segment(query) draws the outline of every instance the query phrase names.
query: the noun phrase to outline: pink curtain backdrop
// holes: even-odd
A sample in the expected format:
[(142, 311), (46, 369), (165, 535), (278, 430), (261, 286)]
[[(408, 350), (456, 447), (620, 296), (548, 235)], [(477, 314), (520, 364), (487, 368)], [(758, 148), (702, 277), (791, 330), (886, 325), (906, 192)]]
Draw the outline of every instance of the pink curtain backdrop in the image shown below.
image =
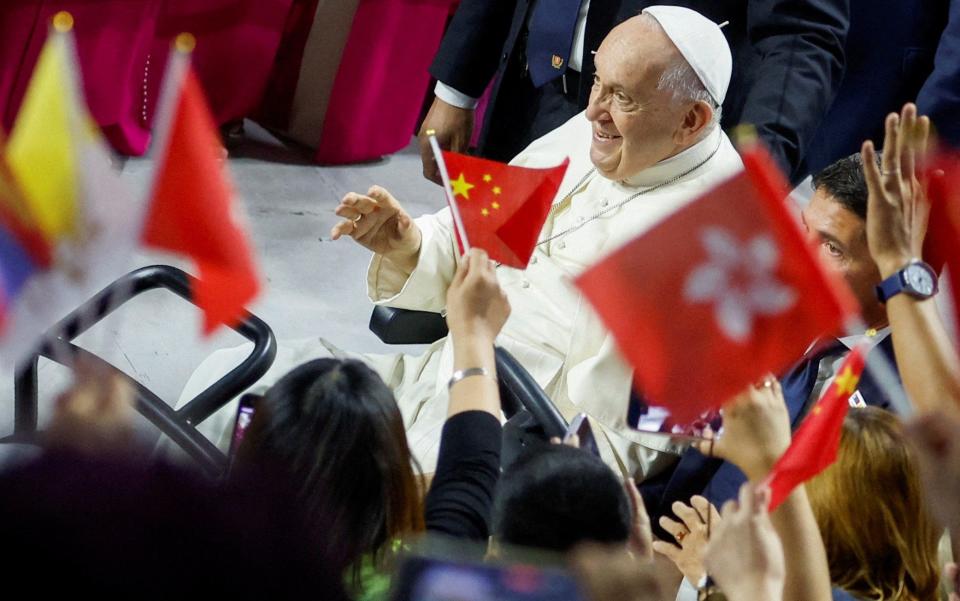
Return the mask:
[(219, 124), (248, 114), (259, 104), (283, 31), (283, 25), (292, 0), (204, 0), (202, 9), (190, 8), (200, 3), (190, 0), (20, 0), (16, 2), (0, 2), (0, 123), (6, 131), (12, 126), (54, 13), (65, 9), (74, 16), (76, 41), (86, 97), (94, 118), (118, 153), (140, 155), (148, 148), (152, 119), (170, 40), (181, 31), (192, 31), (199, 41), (193, 60)]
[(452, 0), (360, 0), (334, 83), (315, 160), (320, 163), (337, 164), (369, 160), (400, 150), (410, 143), (430, 79), (427, 69), (439, 45), (448, 16), (456, 2)]
[(180, 32), (190, 32), (198, 39), (193, 58), (193, 64), (206, 93), (216, 120), (220, 124), (250, 115), (261, 101), (284, 30), (284, 25), (293, 0), (164, 0), (156, 35), (153, 55), (160, 58), (160, 64), (165, 64), (171, 42)]
[(142, 155), (149, 141), (148, 123), (143, 116), (144, 91), (143, 87), (144, 69), (153, 38), (154, 27), (162, 0), (82, 0), (66, 1), (23, 0), (16, 2), (0, 2), (0, 113), (3, 129), (10, 131), (47, 33), (52, 16), (62, 9), (71, 12), (75, 21), (74, 29), (86, 97), (93, 116), (118, 152)]

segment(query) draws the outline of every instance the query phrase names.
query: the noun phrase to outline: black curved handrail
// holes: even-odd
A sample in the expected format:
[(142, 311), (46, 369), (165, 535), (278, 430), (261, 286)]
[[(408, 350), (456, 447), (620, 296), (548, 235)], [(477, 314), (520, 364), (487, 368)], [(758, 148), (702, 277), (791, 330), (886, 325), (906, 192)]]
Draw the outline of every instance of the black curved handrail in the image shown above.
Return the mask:
[[(36, 432), (38, 423), (38, 360), (40, 356), (56, 361), (65, 348), (77, 355), (108, 365), (105, 361), (72, 344), (73, 340), (131, 299), (145, 292), (156, 289), (166, 289), (193, 304), (192, 290), (195, 279), (180, 269), (165, 265), (154, 265), (141, 268), (122, 276), (71, 313), (48, 331), (35, 353), (20, 365), (15, 382), (15, 437)], [(125, 375), (137, 387), (137, 410), (196, 460), (207, 473), (221, 472), (226, 464), (226, 456), (195, 429), (197, 425), (263, 376), (271, 366), (276, 356), (276, 340), (269, 326), (253, 314), (248, 313), (233, 329), (253, 343), (254, 347), (245, 360), (177, 411), (146, 387)]]
[(534, 419), (542, 428), (547, 438), (557, 437), (564, 438), (568, 424), (547, 394), (522, 365), (503, 347), (495, 347), (495, 357), (502, 404), (506, 409), (508, 404), (518, 404), (528, 411)]
[[(508, 418), (525, 409), (543, 429), (547, 437), (564, 437), (568, 424), (552, 401), (524, 367), (505, 349), (496, 346), (495, 355), (502, 409)], [(431, 343), (448, 334), (444, 317), (436, 313), (376, 305), (371, 313), (370, 330), (387, 344), (418, 344)]]

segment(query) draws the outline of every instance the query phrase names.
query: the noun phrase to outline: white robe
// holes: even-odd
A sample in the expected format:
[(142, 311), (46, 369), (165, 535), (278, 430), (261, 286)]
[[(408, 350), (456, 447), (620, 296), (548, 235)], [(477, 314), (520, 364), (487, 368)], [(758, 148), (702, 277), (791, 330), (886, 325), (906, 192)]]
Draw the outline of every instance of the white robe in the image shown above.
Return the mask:
[[(522, 363), (568, 419), (582, 410), (593, 418), (602, 452), (608, 463), (618, 462), (639, 478), (651, 475), (663, 465), (664, 451), (676, 451), (665, 437), (635, 433), (624, 425), (632, 374), (594, 312), (571, 283), (571, 278), (697, 196), (743, 168), (739, 157), (726, 135), (717, 128), (696, 145), (637, 174), (625, 182), (614, 182), (595, 174), (569, 199), (563, 200), (592, 168), (589, 156), (591, 126), (582, 112), (554, 131), (535, 141), (511, 163), (534, 167), (553, 167), (569, 155), (570, 164), (540, 240), (581, 224), (579, 228), (538, 248), (526, 270), (498, 267), (498, 278), (511, 303), (512, 312), (497, 341)], [(425, 472), (433, 471), (448, 401), (446, 385), (453, 369), (452, 345), (448, 337), (434, 343), (423, 355), (362, 355), (341, 351), (320, 338), (280, 343), (276, 362), (253, 391), (262, 391), (299, 363), (323, 356), (357, 357), (376, 369), (394, 392), (405, 421), (410, 446)], [(376, 304), (438, 312), (445, 308), (446, 289), (456, 270), (457, 254), (450, 211), (446, 209), (416, 219), (423, 235), (419, 263), (407, 279), (379, 255), (373, 256), (367, 276), (369, 298)], [(193, 374), (180, 398), (184, 403), (242, 360), (248, 346), (214, 353)], [(199, 429), (222, 448), (227, 448), (235, 410), (235, 401), (203, 423)], [(593, 220), (594, 214), (653, 186), (660, 186)]]

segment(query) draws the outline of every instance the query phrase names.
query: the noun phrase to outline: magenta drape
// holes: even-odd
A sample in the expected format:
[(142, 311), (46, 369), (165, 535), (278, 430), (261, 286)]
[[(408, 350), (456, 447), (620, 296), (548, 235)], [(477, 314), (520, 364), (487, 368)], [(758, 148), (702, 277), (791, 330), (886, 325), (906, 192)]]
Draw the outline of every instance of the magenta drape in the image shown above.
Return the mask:
[(149, 139), (148, 121), (144, 117), (144, 73), (162, 0), (22, 0), (15, 2), (0, 2), (0, 114), (3, 128), (8, 131), (12, 126), (54, 14), (61, 10), (68, 10), (75, 19), (75, 34), (85, 93), (92, 115), (117, 150), (129, 154), (140, 154), (146, 149)]
[(171, 38), (183, 31), (194, 33), (198, 41), (193, 61), (218, 123), (248, 116), (261, 100), (292, 0), (71, 0), (20, 0), (16, 2), (0, 2), (0, 123), (6, 131), (11, 128), (54, 13), (67, 9), (74, 17), (77, 48), (87, 102), (94, 117), (117, 152), (140, 156), (147, 148), (154, 109)]
[(208, 97), (216, 121), (220, 124), (251, 115), (261, 101), (284, 30), (284, 25), (293, 0), (164, 0), (153, 52), (165, 63), (167, 51), (173, 38), (181, 32), (190, 32), (198, 39), (193, 58), (193, 65)]
[(362, 0), (359, 4), (334, 84), (315, 158), (320, 163), (344, 163), (369, 160), (400, 150), (410, 143), (430, 79), (427, 69), (439, 45), (454, 0)]

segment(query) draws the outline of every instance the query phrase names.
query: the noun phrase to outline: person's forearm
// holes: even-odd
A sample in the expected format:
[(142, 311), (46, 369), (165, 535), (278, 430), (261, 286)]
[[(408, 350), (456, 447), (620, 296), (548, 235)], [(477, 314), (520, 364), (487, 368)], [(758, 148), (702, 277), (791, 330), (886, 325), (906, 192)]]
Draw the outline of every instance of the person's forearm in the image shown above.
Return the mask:
[(384, 260), (390, 263), (390, 266), (408, 278), (416, 268), (419, 261), (420, 247), (418, 246), (417, 250), (413, 252), (406, 252), (396, 251), (389, 253), (383, 255)]
[(830, 577), (825, 548), (811, 507), (803, 486), (799, 486), (771, 515), (771, 521), (781, 540), (783, 546), (786, 569), (786, 577), (783, 600), (832, 601)]
[(960, 407), (960, 360), (947, 333), (933, 299), (920, 300), (905, 294), (898, 294), (887, 302), (887, 312), (892, 331), (894, 350), (897, 364), (905, 389), (920, 411), (929, 411), (938, 409), (953, 410)]
[(499, 419), (501, 414), (499, 391), (497, 383), (493, 340), (473, 335), (452, 333), (454, 353), (454, 371), (478, 367), (486, 369), (489, 376), (470, 376), (456, 383), (450, 390), (448, 417), (465, 411), (478, 410), (488, 412)]

